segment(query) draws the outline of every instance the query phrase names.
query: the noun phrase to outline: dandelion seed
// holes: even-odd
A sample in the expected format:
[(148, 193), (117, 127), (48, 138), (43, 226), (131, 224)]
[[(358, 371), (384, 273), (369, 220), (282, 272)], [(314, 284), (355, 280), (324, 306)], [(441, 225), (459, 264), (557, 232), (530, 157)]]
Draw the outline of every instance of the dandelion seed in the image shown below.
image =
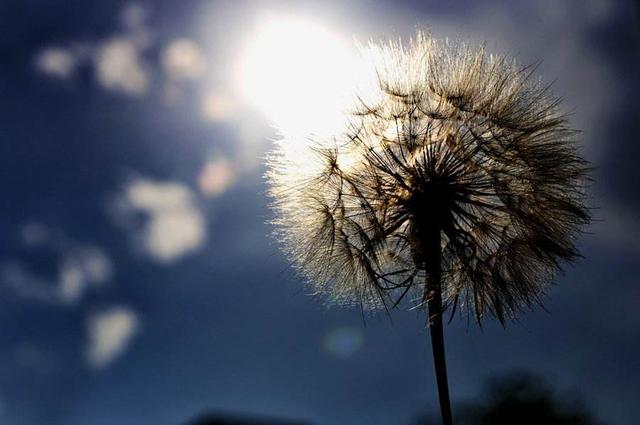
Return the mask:
[(486, 54), (484, 49), (434, 39), (421, 33), (407, 44), (370, 45), (362, 51), (376, 69), (377, 81), (372, 91), (355, 93), (359, 105), (347, 114), (349, 124), (331, 139), (281, 140), (271, 156), (267, 175), (275, 212), (276, 233), (291, 261), (316, 292), (326, 294), (332, 302), (370, 309), (393, 308), (407, 297), (428, 313), (443, 422), (451, 425), (442, 328), (442, 312), (462, 306), (480, 323), (489, 313), (503, 324), (524, 308), (540, 302), (545, 290), (563, 263), (579, 257), (574, 238), (590, 218), (584, 202), (589, 166), (577, 153), (574, 132), (558, 108), (559, 101), (541, 82), (532, 78), (533, 68), (522, 68), (508, 58)]

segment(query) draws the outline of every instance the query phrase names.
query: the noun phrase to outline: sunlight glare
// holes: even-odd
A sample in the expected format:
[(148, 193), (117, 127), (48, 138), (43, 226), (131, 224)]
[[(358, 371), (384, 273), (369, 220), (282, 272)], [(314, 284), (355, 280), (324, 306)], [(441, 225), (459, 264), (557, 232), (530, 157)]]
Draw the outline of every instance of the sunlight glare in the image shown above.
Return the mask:
[(353, 86), (358, 67), (355, 52), (337, 34), (313, 22), (291, 17), (272, 17), (263, 20), (263, 24), (250, 39), (241, 62), (238, 82), (243, 95), (255, 106), (264, 112), (285, 133), (301, 133), (330, 134), (337, 129), (344, 119), (343, 110), (350, 105), (349, 91)]

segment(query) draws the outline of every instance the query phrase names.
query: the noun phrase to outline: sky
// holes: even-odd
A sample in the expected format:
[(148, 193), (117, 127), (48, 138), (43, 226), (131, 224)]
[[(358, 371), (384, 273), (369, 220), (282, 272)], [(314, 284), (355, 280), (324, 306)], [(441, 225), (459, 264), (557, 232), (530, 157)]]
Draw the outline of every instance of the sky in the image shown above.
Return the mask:
[(341, 78), (354, 70), (344, 61), (357, 42), (411, 37), (420, 29), (436, 36), (486, 44), (488, 51), (513, 55), (522, 64), (538, 63), (537, 73), (563, 98), (562, 107), (579, 133), (582, 153), (594, 166), (589, 198), (595, 220), (577, 242), (585, 258), (565, 269), (545, 298), (545, 308), (533, 308), (505, 327), (489, 322), (481, 328), (461, 315), (444, 328), (453, 407), (476, 395), (486, 378), (520, 369), (539, 375), (560, 390), (574, 395), (607, 425), (636, 425), (640, 419), (640, 281), (640, 193), (638, 100), (640, 96), (640, 3), (628, 0), (540, 1), (229, 1), (197, 0), (132, 2), (104, 0), (26, 0), (0, 2), (0, 373), (0, 423), (10, 425), (181, 424), (205, 411), (241, 413), (307, 420), (316, 425), (410, 425), (414, 418), (437, 409), (436, 386), (423, 314), (401, 307), (390, 315), (366, 316), (357, 309), (329, 307), (304, 286), (274, 241), (264, 178), (265, 159), (279, 133), (276, 126), (312, 120), (326, 88), (321, 78)]

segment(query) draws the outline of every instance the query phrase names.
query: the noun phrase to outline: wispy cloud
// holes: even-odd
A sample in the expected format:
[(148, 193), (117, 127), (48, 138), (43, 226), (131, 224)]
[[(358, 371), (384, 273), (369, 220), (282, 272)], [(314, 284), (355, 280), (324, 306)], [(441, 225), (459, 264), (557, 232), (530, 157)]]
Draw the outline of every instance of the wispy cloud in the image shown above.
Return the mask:
[(238, 169), (237, 165), (231, 161), (223, 157), (218, 157), (207, 162), (201, 170), (198, 180), (199, 189), (204, 196), (212, 198), (220, 195), (226, 191), (235, 181), (237, 177)]
[(69, 79), (73, 74), (77, 65), (78, 59), (71, 49), (60, 47), (47, 47), (36, 53), (35, 64), (36, 68), (41, 72), (49, 76), (62, 79)]
[(147, 26), (148, 10), (138, 3), (129, 3), (124, 6), (120, 14), (120, 24), (121, 30), (101, 41), (93, 49), (92, 58), (96, 81), (99, 85), (108, 90), (125, 94), (138, 96), (146, 93), (150, 85), (149, 65), (144, 61), (144, 52), (152, 46), (152, 37), (151, 32)]
[(88, 343), (85, 353), (88, 364), (92, 367), (98, 369), (106, 367), (123, 354), (140, 328), (140, 321), (136, 313), (127, 307), (119, 306), (114, 306), (107, 310), (95, 314), (89, 318), (87, 323), (88, 339)]
[(96, 85), (105, 90), (125, 96), (139, 97), (148, 94), (154, 86), (161, 90), (166, 106), (176, 105), (185, 95), (185, 84), (192, 83), (202, 84), (201, 96), (196, 97), (199, 103), (200, 115), (205, 121), (224, 122), (234, 121), (238, 116), (239, 102), (229, 93), (219, 90), (211, 92), (207, 79), (209, 68), (208, 58), (202, 46), (194, 40), (184, 37), (179, 37), (162, 44), (158, 43), (148, 19), (150, 14), (146, 6), (133, 2), (125, 5), (121, 10), (117, 29), (103, 37), (90, 41), (69, 40), (56, 45), (44, 46), (34, 54), (35, 69), (41, 74), (56, 79), (73, 81), (79, 68), (88, 69), (92, 74)]
[(99, 84), (107, 89), (134, 95), (142, 94), (146, 91), (149, 84), (149, 78), (140, 57), (140, 53), (134, 41), (126, 37), (116, 37), (101, 45), (97, 50), (95, 57), (95, 66), (96, 78)]
[[(204, 243), (206, 239), (206, 219), (197, 204), (196, 194), (186, 185), (176, 182), (162, 182), (139, 178), (131, 181), (116, 200), (115, 208), (118, 216), (122, 218), (127, 230), (133, 233), (134, 238), (149, 256), (159, 262), (170, 263), (199, 249)], [(134, 220), (138, 213), (142, 213), (147, 217), (141, 225)]]
[(72, 39), (67, 44), (45, 47), (35, 53), (35, 66), (38, 71), (48, 76), (60, 79), (72, 79), (77, 68), (84, 65), (92, 70), (97, 84), (104, 89), (125, 95), (138, 96), (147, 93), (153, 82), (152, 74), (162, 75), (168, 85), (165, 90), (171, 89), (180, 91), (177, 83), (200, 79), (205, 76), (207, 65), (205, 54), (197, 43), (187, 38), (178, 38), (161, 47), (159, 61), (150, 60), (145, 57), (148, 50), (155, 46), (153, 34), (147, 23), (148, 9), (137, 3), (129, 3), (121, 10), (118, 30), (102, 39), (89, 43), (80, 44)]
[[(0, 282), (7, 289), (19, 297), (44, 303), (58, 305), (74, 305), (80, 300), (89, 288), (102, 286), (108, 282), (113, 272), (113, 265), (111, 260), (104, 251), (96, 246), (66, 241), (65, 247), (61, 247), (52, 242), (51, 248), (57, 264), (57, 273), (47, 274), (36, 271), (27, 265), (21, 260), (7, 260), (0, 264)], [(43, 243), (47, 228), (31, 224), (24, 227), (23, 236), (28, 244)]]
[(58, 289), (61, 299), (67, 302), (74, 302), (80, 299), (86, 288), (90, 286), (98, 286), (107, 282), (110, 278), (112, 274), (113, 268), (111, 261), (103, 251), (96, 247), (90, 246), (77, 248), (64, 258), (60, 266), (58, 281)]
[(108, 90), (124, 94), (137, 96), (145, 93), (150, 85), (150, 78), (148, 68), (143, 57), (146, 50), (151, 47), (151, 33), (146, 24), (147, 10), (137, 3), (130, 3), (123, 8), (121, 12), (119, 30), (101, 40), (93, 42), (80, 44), (72, 39), (65, 45), (43, 47), (35, 56), (35, 65), (37, 70), (51, 77), (62, 79), (71, 79), (79, 66), (87, 66), (93, 70), (97, 84)]
[(188, 39), (176, 39), (166, 46), (162, 54), (162, 64), (165, 72), (168, 77), (176, 81), (193, 80), (197, 79), (203, 76), (207, 68), (206, 60), (204, 54), (198, 45), (194, 42)]

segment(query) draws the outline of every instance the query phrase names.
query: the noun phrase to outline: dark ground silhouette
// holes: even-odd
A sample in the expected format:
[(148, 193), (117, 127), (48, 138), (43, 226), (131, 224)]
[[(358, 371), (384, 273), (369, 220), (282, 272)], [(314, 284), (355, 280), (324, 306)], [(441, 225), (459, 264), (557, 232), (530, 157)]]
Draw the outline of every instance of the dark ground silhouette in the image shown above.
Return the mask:
[(185, 425), (310, 425), (309, 422), (290, 420), (286, 420), (271, 418), (259, 417), (244, 415), (233, 415), (221, 413), (206, 413), (186, 423)]
[[(557, 394), (541, 377), (527, 373), (512, 373), (507, 375), (488, 380), (478, 401), (463, 404), (454, 410), (454, 424), (459, 425), (606, 425), (596, 419), (586, 407), (570, 394)], [(418, 418), (412, 425), (439, 425), (440, 421), (435, 413)]]
[[(595, 417), (576, 395), (564, 392), (560, 393), (554, 390), (542, 377), (526, 372), (515, 372), (491, 378), (485, 384), (477, 400), (454, 405), (454, 425), (608, 425)], [(203, 414), (183, 425), (311, 425), (312, 422), (260, 417), (213, 412)], [(437, 411), (417, 417), (411, 425), (440, 425), (441, 421)]]

